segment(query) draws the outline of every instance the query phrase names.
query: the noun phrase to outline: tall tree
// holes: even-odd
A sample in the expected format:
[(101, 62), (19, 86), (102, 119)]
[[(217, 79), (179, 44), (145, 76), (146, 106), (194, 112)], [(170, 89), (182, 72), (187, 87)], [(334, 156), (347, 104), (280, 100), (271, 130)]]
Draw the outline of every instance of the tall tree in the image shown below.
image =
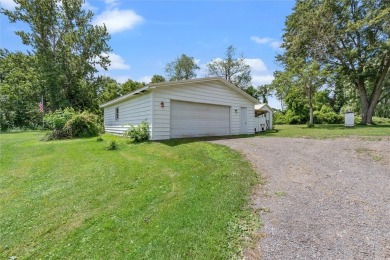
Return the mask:
[(41, 80), (35, 68), (35, 65), (37, 61), (35, 56), (26, 54), (19, 52), (13, 53), (0, 49), (0, 126), (2, 130), (15, 127), (26, 128), (36, 128), (42, 121), (42, 113), (39, 112), (38, 103), (41, 98)]
[[(90, 103), (87, 99), (97, 94), (96, 85), (90, 83), (95, 79), (96, 65), (106, 68), (109, 63), (109, 59), (107, 53), (111, 50), (107, 43), (110, 38), (105, 26), (92, 26), (91, 21), (94, 14), (90, 11), (86, 11), (82, 8), (83, 0), (15, 0), (17, 4), (14, 11), (7, 10), (2, 8), (0, 12), (9, 17), (10, 22), (26, 22), (29, 26), (29, 30), (15, 32), (21, 37), (23, 44), (30, 46), (38, 61), (37, 68), (44, 81), (44, 93), (50, 107), (54, 109), (70, 106), (80, 109), (85, 109)], [(86, 90), (89, 94), (85, 94)]]
[(208, 63), (207, 66), (208, 75), (211, 76), (221, 77), (242, 89), (246, 89), (250, 84), (252, 79), (250, 66), (245, 63), (245, 59), (243, 55), (238, 58), (235, 57), (235, 51), (236, 51), (235, 47), (231, 45), (226, 49), (226, 55), (224, 59), (215, 59)]
[(363, 123), (370, 124), (378, 102), (389, 94), (384, 92), (385, 84), (390, 75), (390, 47), (389, 43), (390, 29), (389, 23), (390, 9), (389, 1), (377, 0), (309, 0), (307, 1), (297, 1), (293, 13), (287, 18), (285, 32), (282, 45), (286, 50), (287, 55), (292, 59), (299, 57), (304, 58), (314, 58), (322, 64), (330, 66), (336, 74), (346, 77), (352, 83), (354, 88), (358, 90), (360, 98), (360, 105)]
[(191, 79), (196, 77), (197, 76), (196, 71), (200, 69), (198, 65), (196, 63), (193, 57), (186, 56), (185, 54), (182, 54), (180, 58), (179, 57), (175, 60), (167, 64), (165, 70), (167, 74), (170, 81), (180, 80)]
[(153, 75), (151, 79), (151, 83), (156, 83), (165, 82), (166, 80), (163, 76), (156, 74), (154, 75)]

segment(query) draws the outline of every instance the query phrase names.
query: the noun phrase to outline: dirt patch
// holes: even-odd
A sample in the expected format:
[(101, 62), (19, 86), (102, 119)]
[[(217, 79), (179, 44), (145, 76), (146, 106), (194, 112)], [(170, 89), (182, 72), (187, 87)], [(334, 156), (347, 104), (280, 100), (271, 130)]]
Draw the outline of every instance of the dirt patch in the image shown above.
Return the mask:
[(215, 143), (224, 144), (243, 153), (252, 163), (266, 180), (266, 184), (258, 188), (253, 196), (253, 207), (262, 218), (263, 226), (259, 233), (260, 240), (256, 248), (247, 253), (247, 259), (390, 259), (390, 144), (389, 140), (371, 141), (359, 139), (332, 139), (320, 140), (293, 138), (246, 138), (214, 141)]

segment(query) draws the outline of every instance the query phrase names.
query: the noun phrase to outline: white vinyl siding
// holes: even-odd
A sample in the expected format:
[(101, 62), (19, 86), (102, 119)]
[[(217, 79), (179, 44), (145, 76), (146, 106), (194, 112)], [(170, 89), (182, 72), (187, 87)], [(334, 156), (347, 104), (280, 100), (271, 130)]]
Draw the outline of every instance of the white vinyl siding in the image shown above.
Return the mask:
[[(254, 113), (254, 104), (246, 98), (228, 87), (217, 82), (208, 82), (206, 83), (193, 83), (177, 86), (170, 86), (153, 89), (153, 140), (169, 139), (171, 135), (170, 132), (170, 105), (171, 100), (175, 100), (199, 103), (206, 103), (230, 107), (230, 134), (233, 135), (240, 134), (240, 107), (247, 107), (248, 132), (249, 134), (254, 133), (254, 127), (253, 123)], [(164, 108), (161, 107), (161, 102), (164, 102)]]
[[(104, 122), (105, 130), (110, 133), (119, 134), (123, 133), (124, 131), (128, 129), (130, 124), (137, 125), (141, 123), (142, 121), (147, 120), (151, 126), (151, 103), (151, 93), (146, 93), (148, 94), (137, 95), (132, 98), (117, 104), (104, 108)], [(120, 119), (116, 120), (116, 108), (120, 109), (119, 110), (119, 118)]]
[(170, 105), (170, 137), (173, 138), (192, 137), (203, 136), (221, 136), (230, 134), (230, 107), (218, 105), (210, 104), (187, 102), (171, 100)]

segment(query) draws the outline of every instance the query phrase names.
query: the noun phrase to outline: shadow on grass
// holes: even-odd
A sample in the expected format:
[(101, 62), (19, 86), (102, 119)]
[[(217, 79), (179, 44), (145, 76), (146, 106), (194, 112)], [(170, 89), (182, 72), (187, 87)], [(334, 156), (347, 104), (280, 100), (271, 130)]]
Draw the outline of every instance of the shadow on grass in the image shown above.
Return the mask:
[(186, 144), (196, 142), (215, 141), (220, 140), (241, 139), (252, 138), (252, 137), (263, 136), (267, 134), (267, 132), (277, 132), (277, 130), (271, 130), (269, 131), (256, 133), (256, 134), (239, 135), (221, 136), (208, 136), (202, 137), (186, 138), (170, 139), (168, 140), (154, 141), (165, 145), (171, 146), (174, 146)]

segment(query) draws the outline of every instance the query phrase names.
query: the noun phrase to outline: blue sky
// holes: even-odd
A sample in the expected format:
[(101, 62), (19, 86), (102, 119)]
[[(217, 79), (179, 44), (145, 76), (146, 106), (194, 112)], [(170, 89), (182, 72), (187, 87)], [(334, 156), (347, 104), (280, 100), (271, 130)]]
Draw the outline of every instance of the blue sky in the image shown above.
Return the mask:
[[(95, 13), (94, 24), (100, 24), (105, 23), (111, 35), (111, 39), (109, 43), (113, 50), (110, 55), (112, 63), (109, 70), (101, 73), (114, 78), (120, 82), (131, 79), (148, 83), (152, 75), (156, 74), (165, 75), (164, 69), (166, 64), (182, 54), (193, 57), (201, 68), (197, 77), (204, 77), (206, 72), (204, 70), (205, 64), (216, 58), (223, 58), (227, 47), (231, 44), (235, 46), (238, 54), (243, 53), (252, 69), (253, 86), (269, 83), (273, 80), (273, 73), (278, 67), (275, 61), (275, 54), (283, 52), (279, 47), (286, 17), (290, 14), (295, 0), (261, 0), (225, 1), (219, 0), (207, 1), (203, 0), (197, 1), (171, 0), (167, 1), (139, 0), (88, 0), (83, 7), (90, 9)], [(15, 30), (27, 28), (24, 24), (10, 24), (5, 16), (1, 15), (0, 20), (0, 47), (14, 51), (28, 49), (21, 42), (20, 38), (14, 34)], [(2, 6), (10, 9), (14, 8), (13, 0), (0, 0)], [(274, 107), (280, 107), (279, 103), (271, 98), (270, 105)]]

